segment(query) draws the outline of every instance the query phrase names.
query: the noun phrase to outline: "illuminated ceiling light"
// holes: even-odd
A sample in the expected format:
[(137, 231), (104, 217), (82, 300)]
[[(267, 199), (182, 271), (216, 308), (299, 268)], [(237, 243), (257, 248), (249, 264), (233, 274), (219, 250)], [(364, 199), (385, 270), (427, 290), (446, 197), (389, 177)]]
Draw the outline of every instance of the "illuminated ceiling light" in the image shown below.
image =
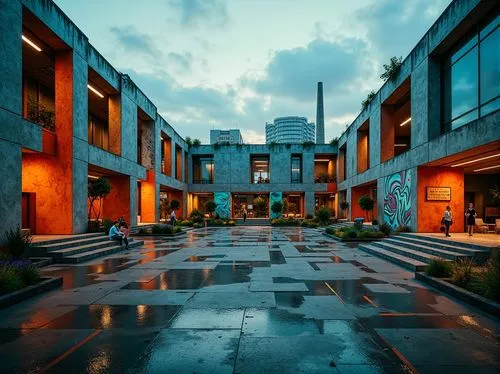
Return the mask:
[(450, 167), (456, 167), (465, 165), (477, 162), (488, 159), (500, 156), (500, 153), (497, 154), (488, 156), (487, 156), (477, 159), (470, 161), (465, 162), (453, 165)]
[(399, 125), (401, 126), (401, 127), (410, 122), (411, 121), (411, 117), (410, 117)]
[(101, 98), (104, 98), (104, 95), (95, 88), (89, 84), (87, 86), (90, 91), (91, 91)]
[(477, 169), (473, 171), (476, 172), (488, 170), (498, 168), (500, 168), (500, 165), (496, 165), (494, 166), (493, 166)]
[(88, 175), (88, 178), (91, 179), (99, 179), (99, 177), (90, 175)]
[(41, 52), (42, 50), (39, 46), (32, 41), (24, 35), (22, 35), (22, 40), (26, 42), (28, 44), (34, 49), (38, 52)]
[(400, 144), (398, 143), (393, 145), (396, 147), (405, 147), (408, 145), (403, 143)]
[(313, 161), (318, 162), (328, 162), (331, 160), (327, 159), (316, 159)]

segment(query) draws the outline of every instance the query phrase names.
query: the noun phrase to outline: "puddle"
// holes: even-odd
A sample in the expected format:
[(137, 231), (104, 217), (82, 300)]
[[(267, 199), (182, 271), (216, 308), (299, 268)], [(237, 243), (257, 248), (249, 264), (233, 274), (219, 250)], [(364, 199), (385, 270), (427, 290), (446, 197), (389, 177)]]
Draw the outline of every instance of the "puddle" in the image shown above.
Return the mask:
[(223, 258), (226, 256), (224, 255), (209, 255), (205, 256), (191, 256), (183, 262), (202, 262), (208, 260), (208, 261)]
[(176, 290), (199, 289), (213, 270), (207, 269), (197, 269), (179, 270), (173, 269), (175, 270), (170, 270), (161, 274), (157, 277), (148, 282), (132, 282), (122, 288), (124, 289), (149, 290)]

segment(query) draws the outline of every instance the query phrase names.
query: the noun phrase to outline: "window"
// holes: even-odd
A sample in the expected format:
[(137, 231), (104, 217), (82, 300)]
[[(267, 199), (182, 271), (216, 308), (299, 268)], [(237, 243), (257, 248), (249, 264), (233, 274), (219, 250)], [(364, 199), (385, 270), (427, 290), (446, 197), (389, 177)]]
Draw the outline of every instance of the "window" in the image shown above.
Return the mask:
[(251, 156), (251, 183), (270, 183), (269, 164), (269, 156)]
[(500, 106), (500, 55), (497, 48), (500, 44), (499, 15), (486, 24), (474, 29), (471, 33), (446, 56), (443, 66), (443, 80), (444, 132), (454, 130), (474, 120), (498, 110)]
[(193, 183), (198, 184), (210, 184), (214, 183), (214, 163), (213, 156), (209, 155), (210, 156), (199, 156), (193, 157)]
[(99, 118), (95, 115), (89, 112), (88, 119), (88, 143), (103, 149), (108, 150), (109, 148), (109, 130), (107, 122)]
[(291, 158), (291, 183), (302, 183), (302, 157), (299, 155), (292, 155)]

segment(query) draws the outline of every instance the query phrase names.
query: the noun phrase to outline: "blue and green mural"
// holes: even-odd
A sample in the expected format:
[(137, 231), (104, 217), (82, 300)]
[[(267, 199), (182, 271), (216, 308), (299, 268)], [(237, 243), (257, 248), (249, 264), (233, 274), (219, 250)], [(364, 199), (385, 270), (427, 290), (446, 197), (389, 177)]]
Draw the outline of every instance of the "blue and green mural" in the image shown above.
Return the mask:
[(216, 215), (223, 219), (229, 219), (230, 217), (230, 193), (228, 192), (215, 192), (214, 195), (214, 201), (216, 204), (215, 215)]
[[(282, 202), (283, 195), (282, 197), (282, 192), (271, 192), (270, 195), (270, 202), (269, 207), (272, 207), (273, 203), (278, 202)], [(272, 219), (275, 218), (281, 218), (281, 214), (279, 213), (277, 214), (272, 212), (272, 209), (270, 212), (270, 216)]]
[(395, 228), (401, 226), (409, 226), (411, 222), (411, 175), (406, 170), (386, 177), (384, 185), (384, 222)]

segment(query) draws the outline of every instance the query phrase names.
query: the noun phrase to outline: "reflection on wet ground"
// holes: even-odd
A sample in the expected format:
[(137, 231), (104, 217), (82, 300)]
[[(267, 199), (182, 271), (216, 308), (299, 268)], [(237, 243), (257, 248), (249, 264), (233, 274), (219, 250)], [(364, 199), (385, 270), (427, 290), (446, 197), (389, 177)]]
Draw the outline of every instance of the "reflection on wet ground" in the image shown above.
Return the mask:
[[(226, 372), (243, 373), (266, 372), (375, 372), (386, 373), (409, 372), (414, 368), (421, 372), (466, 371), (498, 372), (500, 361), (497, 354), (500, 329), (497, 321), (415, 281), (408, 271), (356, 249), (357, 243), (339, 243), (322, 236), (320, 230), (301, 228), (236, 227), (232, 228), (207, 228), (190, 231), (183, 237), (170, 238), (146, 237), (144, 246), (138, 250), (121, 253), (80, 265), (52, 266), (43, 270), (44, 275), (63, 276), (64, 288), (0, 311), (0, 351), (6, 358), (2, 370), (9, 372), (53, 371), (58, 372)], [(468, 358), (450, 366), (449, 356)]]

